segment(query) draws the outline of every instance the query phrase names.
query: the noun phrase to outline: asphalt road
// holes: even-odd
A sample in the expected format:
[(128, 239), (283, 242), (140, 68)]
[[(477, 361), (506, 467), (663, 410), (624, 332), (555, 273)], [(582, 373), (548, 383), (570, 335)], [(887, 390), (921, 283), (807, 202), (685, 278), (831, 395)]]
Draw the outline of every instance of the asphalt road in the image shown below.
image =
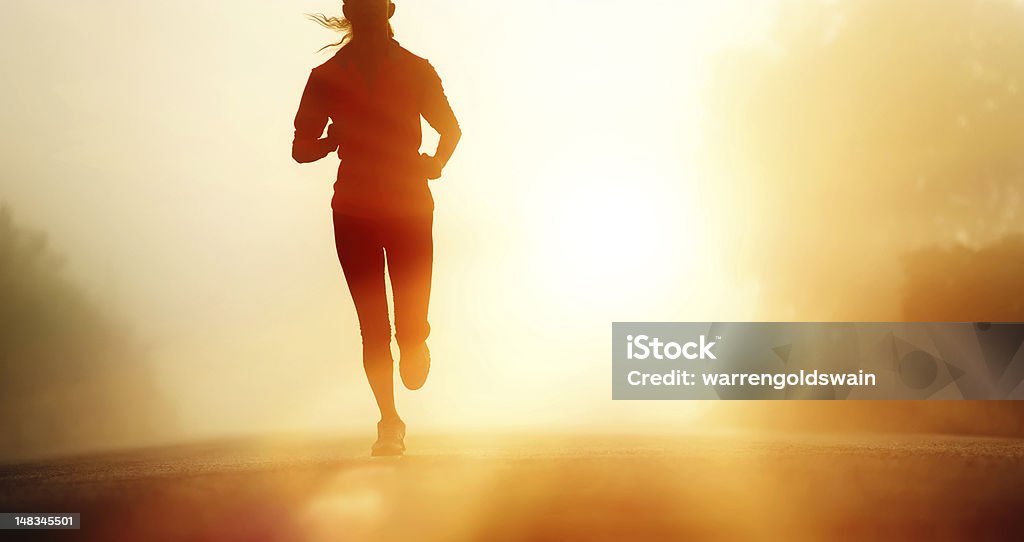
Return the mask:
[(1021, 536), (1024, 519), (1024, 440), (913, 436), (785, 438), (541, 435), (530, 437), (409, 437), (410, 454), (401, 459), (372, 459), (367, 456), (368, 438), (235, 440), (146, 449), (0, 467), (0, 512), (81, 512), (81, 531), (0, 532), (0, 538), (28, 534), (28, 539), (108, 540), (628, 540), (971, 539), (1005, 539)]

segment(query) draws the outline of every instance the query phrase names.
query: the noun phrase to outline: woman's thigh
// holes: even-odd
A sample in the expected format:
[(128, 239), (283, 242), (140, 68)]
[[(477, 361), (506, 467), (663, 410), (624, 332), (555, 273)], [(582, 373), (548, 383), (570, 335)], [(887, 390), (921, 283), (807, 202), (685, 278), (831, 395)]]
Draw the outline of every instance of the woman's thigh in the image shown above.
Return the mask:
[(389, 221), (384, 242), (387, 255), (387, 266), (394, 292), (396, 324), (399, 342), (418, 342), (424, 340), (430, 332), (427, 317), (431, 286), (433, 251), (432, 228), (432, 217), (428, 215), (424, 217), (406, 218)]
[(384, 247), (381, 233), (373, 220), (339, 213), (334, 214), (334, 224), (336, 249), (343, 272), (356, 308), (364, 340), (368, 338), (390, 341), (390, 326), (384, 276)]

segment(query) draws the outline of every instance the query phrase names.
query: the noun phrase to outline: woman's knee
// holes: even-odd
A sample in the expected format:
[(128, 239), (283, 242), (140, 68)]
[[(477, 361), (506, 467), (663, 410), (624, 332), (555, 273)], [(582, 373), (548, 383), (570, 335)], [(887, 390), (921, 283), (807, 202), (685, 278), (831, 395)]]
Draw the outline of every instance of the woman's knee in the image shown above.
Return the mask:
[(392, 336), (392, 332), (390, 322), (386, 321), (382, 323), (370, 325), (364, 324), (360, 326), (361, 337), (364, 348), (369, 347), (379, 347), (390, 344)]
[(388, 363), (392, 361), (391, 350), (391, 332), (390, 323), (387, 326), (361, 327), (364, 365), (369, 366), (381, 363)]

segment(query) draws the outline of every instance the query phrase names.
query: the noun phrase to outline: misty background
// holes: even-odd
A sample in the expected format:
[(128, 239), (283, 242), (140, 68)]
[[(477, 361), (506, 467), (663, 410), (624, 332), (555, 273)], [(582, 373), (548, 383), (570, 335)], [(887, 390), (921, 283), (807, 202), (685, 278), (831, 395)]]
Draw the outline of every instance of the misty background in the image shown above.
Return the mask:
[[(437, 254), (432, 308), (434, 369), (429, 393), (401, 394), (399, 408), (410, 423), (428, 430), (546, 428), (670, 430), (726, 427), (801, 430), (881, 430), (1024, 435), (1024, 410), (1012, 403), (757, 404), (628, 404), (609, 401), (607, 334), (612, 320), (1023, 320), (1024, 234), (1021, 221), (1024, 127), (1024, 8), (1010, 0), (927, 0), (654, 2), (628, 9), (612, 1), (527, 0), (511, 7), (485, 2), (399, 0), (394, 25), (401, 44), (433, 61), (467, 135), (435, 193)], [(329, 204), (336, 161), (301, 167), (290, 161), (291, 121), (309, 70), (329, 56), (316, 50), (336, 37), (303, 18), (304, 12), (338, 13), (339, 2), (134, 2), (107, 0), (83, 5), (14, 1), (0, 23), (0, 65), (7, 76), (0, 92), (0, 201), (0, 457), (24, 457), (72, 450), (268, 432), (371, 431), (376, 412), (358, 360), (358, 328), (333, 247)], [(626, 242), (637, 248), (632, 258), (620, 256)]]

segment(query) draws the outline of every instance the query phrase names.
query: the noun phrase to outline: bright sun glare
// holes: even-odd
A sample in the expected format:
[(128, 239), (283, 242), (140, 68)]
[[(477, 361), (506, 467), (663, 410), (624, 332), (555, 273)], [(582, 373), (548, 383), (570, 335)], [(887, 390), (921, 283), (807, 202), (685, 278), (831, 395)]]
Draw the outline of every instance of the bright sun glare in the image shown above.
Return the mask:
[(548, 288), (556, 290), (561, 301), (570, 302), (582, 308), (618, 309), (632, 300), (648, 298), (679, 278), (678, 253), (664, 242), (663, 232), (678, 225), (679, 218), (687, 215), (686, 200), (679, 201), (654, 165), (623, 161), (596, 163), (584, 162), (565, 163), (542, 172), (539, 186), (544, 195), (537, 198), (531, 236), (532, 262), (543, 262), (542, 279)]

